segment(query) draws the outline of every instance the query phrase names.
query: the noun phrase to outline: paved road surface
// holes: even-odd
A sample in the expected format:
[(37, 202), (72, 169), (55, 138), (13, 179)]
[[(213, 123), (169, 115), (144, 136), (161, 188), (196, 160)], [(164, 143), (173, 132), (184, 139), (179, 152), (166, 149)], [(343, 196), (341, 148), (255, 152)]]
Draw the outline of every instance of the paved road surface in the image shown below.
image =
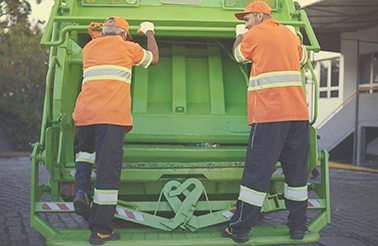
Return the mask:
[[(351, 170), (335, 169), (330, 168), (330, 173), (331, 195), (331, 223), (320, 231), (320, 240), (316, 243), (305, 245), (316, 246), (372, 246), (378, 245), (378, 173)], [(18, 157), (0, 158), (0, 246), (41, 246), (46, 245), (44, 237), (35, 230), (29, 226), (30, 186), (30, 177), (31, 165), (29, 157)], [(87, 224), (81, 217), (74, 214), (49, 214), (48, 216), (44, 214), (43, 217), (55, 227), (66, 228), (86, 228)], [(286, 224), (287, 211), (285, 211), (265, 216), (263, 220), (259, 222), (260, 225), (279, 224)], [(40, 183), (46, 183), (50, 174), (41, 165), (40, 172)], [(123, 227), (124, 222), (119, 220), (114, 220), (114, 227)], [(44, 195), (42, 199), (49, 199), (49, 196)]]

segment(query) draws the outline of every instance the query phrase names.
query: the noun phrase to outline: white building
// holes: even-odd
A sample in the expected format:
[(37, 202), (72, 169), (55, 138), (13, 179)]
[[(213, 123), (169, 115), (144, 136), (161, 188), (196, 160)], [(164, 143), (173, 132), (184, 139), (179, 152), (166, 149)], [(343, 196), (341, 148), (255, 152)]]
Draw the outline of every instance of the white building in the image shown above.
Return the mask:
[(312, 25), (321, 47), (321, 51), (331, 51), (337, 53), (314, 54), (311, 58), (316, 69), (319, 84), (318, 119), (314, 125), (318, 130), (319, 139), (318, 148), (328, 150), (331, 154), (331, 160), (348, 160), (352, 163), (359, 166), (369, 166), (367, 160), (378, 160), (378, 13), (378, 1), (369, 0), (325, 0), (304, 8)]

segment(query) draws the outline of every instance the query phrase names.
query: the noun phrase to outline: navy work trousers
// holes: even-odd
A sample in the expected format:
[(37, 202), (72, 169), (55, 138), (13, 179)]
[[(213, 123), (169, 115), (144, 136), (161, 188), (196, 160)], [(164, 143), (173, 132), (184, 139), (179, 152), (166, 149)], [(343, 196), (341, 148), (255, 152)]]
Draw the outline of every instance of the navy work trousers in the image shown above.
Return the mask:
[[(122, 166), (124, 131), (124, 126), (105, 124), (97, 124), (99, 125), (77, 126), (77, 137), (78, 143), (75, 147), (75, 152), (79, 152), (96, 153), (96, 175), (95, 188), (99, 190), (119, 190), (120, 177)], [(116, 205), (101, 205), (93, 203), (90, 213), (89, 228), (92, 232), (106, 234), (111, 234), (113, 230), (112, 226), (110, 225), (115, 213)], [(80, 190), (86, 192), (89, 196), (92, 190), (91, 185), (92, 164), (84, 161), (77, 161), (75, 165), (76, 171), (75, 180), (76, 178), (76, 184), (74, 188), (75, 193)]]
[[(284, 122), (256, 123), (252, 124), (247, 151), (245, 166), (241, 182), (241, 185), (258, 192), (266, 193), (268, 189), (271, 177), (274, 171), (277, 161), (280, 161), (285, 175), (285, 183), (291, 187), (302, 187), (307, 185), (308, 147), (308, 137), (309, 121), (288, 121)], [(237, 209), (230, 222), (232, 233), (248, 233), (252, 227), (256, 225), (262, 207), (253, 205), (238, 199), (237, 204)], [(290, 213), (288, 217), (289, 221), (286, 225), (292, 229), (300, 229), (307, 230), (306, 221), (307, 201), (296, 201), (285, 199), (285, 204)]]

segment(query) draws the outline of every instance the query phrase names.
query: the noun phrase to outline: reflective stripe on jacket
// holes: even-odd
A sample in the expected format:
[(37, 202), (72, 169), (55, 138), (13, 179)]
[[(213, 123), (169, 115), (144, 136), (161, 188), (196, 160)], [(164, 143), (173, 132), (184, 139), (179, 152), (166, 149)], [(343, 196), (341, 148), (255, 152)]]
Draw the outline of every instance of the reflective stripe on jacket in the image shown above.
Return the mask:
[(76, 126), (81, 126), (97, 124), (109, 124), (127, 126), (132, 126), (130, 85), (132, 76), (132, 67), (135, 66), (146, 68), (150, 65), (153, 57), (151, 52), (144, 49), (138, 44), (130, 41), (125, 41), (119, 36), (107, 36), (94, 39), (84, 47), (82, 52), (83, 60), (83, 72), (82, 89), (77, 99), (73, 117)]
[(259, 25), (253, 27), (243, 35), (243, 41), (236, 48), (234, 54), (236, 61), (243, 63), (252, 63), (248, 89), (248, 124), (256, 123), (305, 120), (309, 119), (306, 99), (303, 91), (300, 70), (300, 65), (307, 63), (307, 52), (304, 46), (300, 42), (298, 36), (294, 34), (286, 27), (277, 23), (274, 19), (270, 18)]
[(83, 75), (83, 83), (90, 80), (107, 80), (109, 79), (114, 80), (123, 81), (127, 83), (131, 83), (131, 70), (127, 68), (121, 67), (123, 66), (107, 65), (101, 65), (99, 66), (95, 66), (85, 69)]

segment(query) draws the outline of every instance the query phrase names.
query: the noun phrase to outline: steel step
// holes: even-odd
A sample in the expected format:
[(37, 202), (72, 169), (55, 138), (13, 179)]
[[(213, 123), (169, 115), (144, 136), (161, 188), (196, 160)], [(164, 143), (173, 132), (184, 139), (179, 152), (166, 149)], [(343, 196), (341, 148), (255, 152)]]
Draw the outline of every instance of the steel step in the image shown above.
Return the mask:
[[(213, 227), (199, 230), (195, 232), (185, 231), (179, 231), (169, 232), (152, 229), (131, 229), (125, 228), (113, 229), (121, 234), (121, 239), (117, 241), (109, 241), (104, 245), (153, 246), (165, 246), (182, 245), (205, 246), (212, 245), (214, 246), (236, 244), (231, 239), (222, 237), (220, 233), (220, 226), (215, 226)], [(318, 241), (320, 237), (318, 233), (314, 231), (307, 231), (304, 240), (295, 240), (290, 238), (288, 227), (281, 225), (277, 226), (258, 226), (253, 228), (249, 234), (251, 240), (242, 245), (263, 245), (286, 244), (290, 244), (309, 243)], [(91, 232), (87, 229), (58, 229), (60, 234), (47, 238), (46, 244), (52, 246), (62, 246), (71, 245), (80, 246), (89, 245), (88, 240)]]

